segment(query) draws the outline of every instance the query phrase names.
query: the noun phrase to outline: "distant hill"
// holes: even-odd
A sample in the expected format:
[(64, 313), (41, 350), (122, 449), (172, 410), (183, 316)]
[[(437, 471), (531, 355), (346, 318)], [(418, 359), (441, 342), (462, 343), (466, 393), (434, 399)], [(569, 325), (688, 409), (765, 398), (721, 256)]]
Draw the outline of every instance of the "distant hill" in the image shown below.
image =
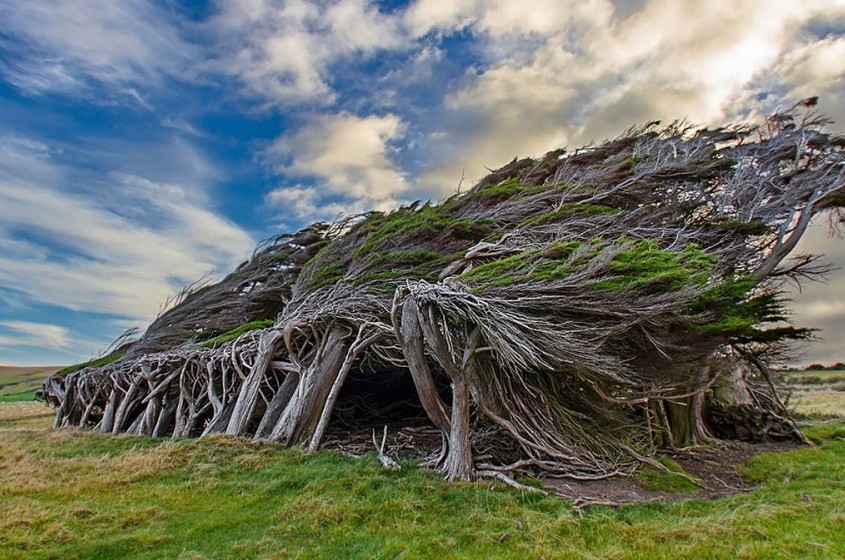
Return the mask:
[(61, 366), (0, 366), (0, 402), (24, 400), (32, 400), (36, 389), (40, 388), (45, 379), (63, 367)]

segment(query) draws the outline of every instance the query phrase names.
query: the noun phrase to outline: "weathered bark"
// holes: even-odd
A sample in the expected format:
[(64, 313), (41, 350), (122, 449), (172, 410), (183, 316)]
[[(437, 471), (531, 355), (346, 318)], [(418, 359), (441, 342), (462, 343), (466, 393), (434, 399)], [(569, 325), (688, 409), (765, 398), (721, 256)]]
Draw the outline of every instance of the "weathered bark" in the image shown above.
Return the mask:
[(281, 342), (283, 337), (282, 331), (272, 330), (262, 334), (258, 346), (258, 357), (249, 375), (243, 382), (234, 408), (226, 430), (226, 434), (239, 436), (245, 433), (254, 413), (259, 394), (259, 389), (264, 382), (267, 369), (276, 349)]
[(422, 332), (419, 317), (420, 313), (417, 305), (413, 298), (407, 298), (402, 305), (401, 326), (397, 331), (401, 334), (402, 349), (418, 395), (421, 403), (432, 423), (444, 433), (450, 433), (451, 412), (439, 395), (426, 359)]
[(132, 382), (125, 395), (121, 400), (116, 412), (112, 430), (113, 435), (121, 432), (126, 421), (128, 415), (133, 407), (137, 404), (136, 397), (140, 386), (144, 379), (142, 376), (137, 376)]
[(118, 405), (119, 391), (115, 383), (111, 390), (104, 412), (103, 418), (100, 425), (100, 431), (104, 433), (111, 433), (114, 425), (114, 420), (116, 409)]
[(449, 448), (444, 467), (447, 480), (454, 481), (461, 480), (465, 481), (474, 479), (474, 470), (470, 437), (470, 392), (465, 379), (453, 380), (452, 389), (453, 394), (451, 426), (449, 434)]
[[(760, 400), (764, 395), (755, 396), (755, 392), (748, 380), (751, 373), (750, 367), (744, 362), (732, 363), (722, 371), (713, 387), (713, 393), (709, 401), (712, 416), (711, 421), (720, 436), (735, 439), (754, 441), (777, 440), (791, 439), (799, 443), (807, 443), (799, 428), (777, 397), (776, 391), (771, 397), (773, 406), (760, 406)], [(758, 368), (767, 368), (763, 363), (757, 363)]]
[(299, 382), (300, 376), (298, 372), (289, 372), (268, 405), (256, 430), (255, 437), (261, 439), (266, 439), (271, 433), (279, 418), (292, 397)]
[(65, 379), (52, 384), (54, 392), (54, 398), (58, 399), (59, 403), (53, 425), (54, 430), (60, 428), (63, 424), (65, 418), (72, 406), (72, 399), (67, 397), (69, 397), (68, 392), (73, 385), (73, 379)]
[(90, 417), (98, 401), (97, 397), (95, 394), (87, 405), (81, 417), (78, 425), (81, 427), (87, 426)]
[(148, 401), (143, 413), (139, 415), (132, 427), (128, 430), (128, 433), (143, 435), (151, 435), (155, 425), (160, 410), (161, 404), (158, 399), (153, 399)]
[(313, 435), (328, 394), (339, 373), (350, 345), (348, 328), (332, 326), (324, 336), (318, 352), (301, 377), (294, 393), (271, 433), (269, 439), (291, 445), (308, 442)]
[(156, 421), (152, 434), (153, 437), (167, 437), (173, 433), (173, 425), (178, 404), (178, 398), (173, 396), (169, 393), (166, 393), (163, 399), (160, 413)]
[[(462, 360), (457, 358), (459, 349), (449, 347), (443, 331), (449, 327), (445, 324), (439, 325), (434, 307), (430, 305), (425, 309), (421, 309), (414, 303), (408, 306), (407, 314), (403, 311), (403, 325), (406, 315), (412, 332), (418, 323), (437, 361), (450, 377), (452, 392), (452, 408), (448, 433), (448, 452), (444, 466), (447, 480), (471, 480), (474, 476), (474, 469), (470, 439), (470, 429), (471, 369), (475, 350), (479, 342), (479, 329), (473, 329), (466, 342), (467, 346), (463, 352)], [(412, 316), (416, 318), (415, 324)]]
[(236, 405), (236, 400), (233, 398), (222, 405), (222, 408), (215, 413), (204, 430), (202, 436), (218, 433), (225, 433)]
[(384, 335), (380, 331), (367, 336), (366, 332), (369, 325), (365, 323), (360, 326), (356, 338), (349, 347), (345, 358), (326, 399), (323, 409), (307, 449), (312, 452), (317, 450), (321, 442), (337, 399), (353, 364), (362, 351)]

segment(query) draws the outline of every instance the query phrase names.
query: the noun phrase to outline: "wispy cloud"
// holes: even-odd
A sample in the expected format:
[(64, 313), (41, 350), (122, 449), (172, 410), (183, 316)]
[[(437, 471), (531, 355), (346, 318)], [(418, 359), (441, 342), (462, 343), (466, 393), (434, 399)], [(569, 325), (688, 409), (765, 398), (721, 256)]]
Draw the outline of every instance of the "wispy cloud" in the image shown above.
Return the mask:
[(79, 0), (72, 2), (44, 0), (0, 0), (0, 20), (4, 21), (0, 47), (12, 56), (0, 58), (0, 75), (22, 91), (34, 95), (51, 92), (83, 97), (92, 102), (110, 102), (119, 99), (143, 106), (145, 92), (162, 85), (167, 78), (179, 75), (182, 80), (191, 71), (191, 60), (197, 55), (196, 47), (184, 37), (178, 21), (161, 3), (147, 0)]
[[(473, 180), (482, 175), (485, 166), (497, 166), (516, 155), (537, 154), (554, 147), (610, 137), (632, 124), (648, 120), (684, 118), (707, 125), (748, 113), (759, 105), (755, 99), (769, 95), (766, 108), (770, 109), (779, 101), (772, 84), (802, 84), (828, 90), (836, 76), (845, 74), (838, 52), (840, 40), (813, 41), (809, 46), (803, 30), (808, 23), (845, 13), (845, 8), (825, 2), (804, 2), (749, 0), (741, 2), (710, 2), (655, 0), (642, 3), (640, 10), (619, 18), (610, 1), (533, 3), (534, 8), (517, 9), (517, 3), (456, 2), (448, 9), (433, 0), (422, 0), (413, 5), (408, 16), (419, 33), (465, 28), (473, 31), (485, 44), (489, 63), (469, 69), (461, 84), (449, 93), (435, 134), (442, 148), (422, 182), (449, 189), (464, 169)], [(770, 83), (760, 83), (757, 78), (769, 72)], [(788, 87), (790, 96), (804, 92)], [(815, 79), (796, 78), (809, 72)], [(755, 17), (765, 10), (766, 17)]]
[(217, 57), (209, 69), (236, 77), (248, 95), (259, 98), (269, 107), (287, 106), (298, 103), (331, 104), (337, 97), (331, 86), (330, 68), (334, 64), (350, 58), (369, 56), (383, 49), (394, 49), (406, 43), (398, 18), (380, 13), (376, 4), (363, 0), (341, 0), (334, 2), (311, 2), (303, 0), (269, 0), (265, 1), (238, 0), (217, 2), (218, 9), (209, 26), (217, 40)]
[(396, 142), (404, 136), (404, 126), (400, 118), (394, 115), (360, 117), (346, 113), (330, 115), (316, 115), (295, 134), (277, 139), (265, 152), (266, 161), (278, 172), (290, 177), (308, 177), (315, 179), (320, 188), (285, 187), (269, 192), (266, 200), (271, 204), (297, 213), (304, 218), (318, 215), (316, 207), (319, 203), (327, 214), (342, 208), (346, 214), (372, 209), (390, 209), (398, 204), (398, 197), (410, 187), (407, 180), (391, 157)]
[(224, 272), (243, 258), (254, 244), (251, 238), (235, 225), (196, 203), (179, 185), (161, 183), (133, 175), (114, 174), (101, 201), (64, 191), (66, 169), (44, 156), (44, 150), (27, 150), (26, 146), (40, 144), (5, 138), (0, 144), (0, 232), (7, 241), (0, 246), (0, 287), (14, 290), (33, 301), (74, 309), (113, 314), (144, 320), (152, 319), (165, 297), (208, 271)]
[(50, 324), (22, 321), (0, 321), (0, 328), (12, 334), (4, 334), (0, 331), (0, 347), (7, 346), (29, 346), (59, 349), (67, 348), (71, 344), (70, 333), (67, 328)]

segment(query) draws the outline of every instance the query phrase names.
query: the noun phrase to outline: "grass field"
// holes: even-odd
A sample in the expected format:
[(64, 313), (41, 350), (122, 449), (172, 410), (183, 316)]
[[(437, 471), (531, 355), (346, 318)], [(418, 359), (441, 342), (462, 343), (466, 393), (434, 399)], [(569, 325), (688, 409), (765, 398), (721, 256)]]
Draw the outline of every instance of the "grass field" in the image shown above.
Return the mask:
[(0, 402), (6, 402), (29, 401), (33, 400), (35, 392), (47, 377), (59, 370), (62, 366), (26, 367), (0, 366)]
[(824, 371), (794, 371), (785, 373), (784, 378), (792, 392), (790, 400), (790, 404), (800, 416), (822, 418), (828, 418), (845, 417), (845, 370), (828, 370)]
[(607, 558), (622, 559), (845, 558), (845, 423), (820, 423), (807, 431), (821, 446), (755, 457), (745, 475), (760, 484), (754, 492), (716, 500), (640, 505), (614, 509), (595, 507), (578, 517), (564, 500), (519, 492), (491, 483), (448, 485), (430, 472), (405, 464), (400, 472), (384, 470), (371, 455), (358, 460), (325, 451), (314, 455), (228, 437), (178, 441), (126, 436), (117, 437), (76, 430), (50, 431), (52, 411), (36, 403), (0, 404), (0, 558), (75, 558), (224, 559), (267, 558)]

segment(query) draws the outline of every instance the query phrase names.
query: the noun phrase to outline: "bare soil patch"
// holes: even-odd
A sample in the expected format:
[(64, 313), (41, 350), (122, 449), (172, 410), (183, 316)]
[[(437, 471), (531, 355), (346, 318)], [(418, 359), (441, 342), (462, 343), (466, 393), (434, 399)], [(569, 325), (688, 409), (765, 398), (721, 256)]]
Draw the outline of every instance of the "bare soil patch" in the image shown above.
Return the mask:
[(681, 466), (686, 473), (700, 481), (702, 486), (697, 490), (689, 492), (668, 492), (645, 489), (634, 477), (617, 477), (592, 481), (576, 481), (561, 479), (546, 479), (546, 484), (565, 497), (587, 503), (618, 505), (659, 501), (664, 502), (694, 499), (713, 499), (751, 491), (755, 485), (742, 479), (740, 470), (753, 456), (763, 453), (793, 450), (802, 446), (791, 442), (773, 443), (760, 443), (724, 442), (717, 445), (684, 449), (664, 454)]
[[(668, 492), (645, 489), (634, 477), (619, 476), (600, 480), (585, 481), (545, 478), (541, 479), (545, 486), (564, 497), (583, 503), (618, 505), (657, 501), (666, 502), (693, 499), (712, 499), (752, 491), (755, 485), (741, 478), (740, 470), (754, 456), (762, 453), (787, 451), (800, 448), (800, 445), (790, 442), (764, 443), (750, 443), (727, 441), (717, 445), (689, 448), (663, 454), (678, 464), (687, 474), (701, 482), (699, 490), (688, 492)], [(435, 428), (413, 426), (389, 429), (385, 449), (391, 457), (399, 459), (421, 460), (435, 456), (441, 443), (440, 435)], [(330, 434), (324, 447), (350, 455), (357, 456), (376, 451), (372, 431), (358, 430)], [(377, 429), (375, 438), (381, 443), (382, 433)]]

